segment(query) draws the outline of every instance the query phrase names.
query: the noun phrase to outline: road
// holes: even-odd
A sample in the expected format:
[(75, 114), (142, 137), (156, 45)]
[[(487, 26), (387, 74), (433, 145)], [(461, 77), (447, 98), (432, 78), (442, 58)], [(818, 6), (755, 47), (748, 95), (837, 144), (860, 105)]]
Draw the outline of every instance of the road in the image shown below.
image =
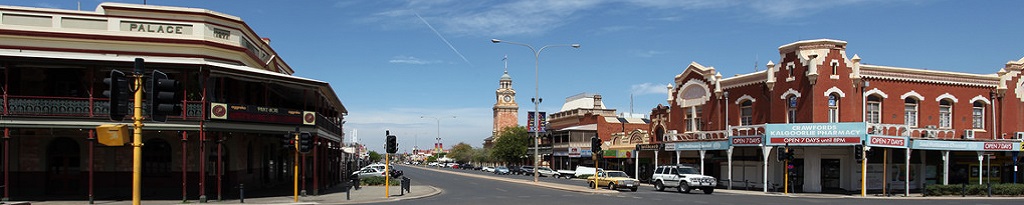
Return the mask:
[[(880, 204), (919, 204), (942, 205), (995, 204), (1020, 204), (1020, 199), (980, 199), (932, 198), (862, 198), (837, 196), (833, 198), (771, 196), (736, 193), (716, 190), (714, 194), (707, 195), (696, 191), (686, 194), (670, 191), (658, 192), (648, 185), (643, 186), (636, 192), (625, 191), (599, 194), (561, 190), (539, 187), (526, 183), (505, 182), (484, 177), (505, 177), (532, 180), (532, 176), (515, 176), (495, 175), (479, 171), (465, 170), (455, 170), (447, 168), (397, 166), (418, 185), (430, 185), (444, 190), (441, 194), (432, 197), (387, 203), (390, 204), (443, 205), (460, 204), (517, 205), (530, 204), (549, 204), (556, 205), (579, 204), (634, 204), (638, 203), (651, 204), (762, 204), (770, 205), (853, 204), (875, 205)], [(541, 181), (576, 185), (582, 189), (586, 189), (585, 181), (577, 179), (571, 180), (540, 177)], [(452, 171), (475, 174), (482, 177), (466, 176), (448, 173)]]

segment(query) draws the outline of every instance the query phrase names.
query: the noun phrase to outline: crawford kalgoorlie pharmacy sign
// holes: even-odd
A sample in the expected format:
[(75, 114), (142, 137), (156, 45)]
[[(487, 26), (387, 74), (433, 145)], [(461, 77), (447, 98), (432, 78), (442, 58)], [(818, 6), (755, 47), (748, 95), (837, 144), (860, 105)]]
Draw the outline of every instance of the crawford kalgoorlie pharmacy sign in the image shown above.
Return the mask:
[(765, 128), (766, 132), (767, 144), (772, 146), (783, 145), (822, 146), (847, 146), (860, 144), (866, 133), (866, 124), (858, 122), (856, 123), (804, 123), (782, 124), (767, 124)]

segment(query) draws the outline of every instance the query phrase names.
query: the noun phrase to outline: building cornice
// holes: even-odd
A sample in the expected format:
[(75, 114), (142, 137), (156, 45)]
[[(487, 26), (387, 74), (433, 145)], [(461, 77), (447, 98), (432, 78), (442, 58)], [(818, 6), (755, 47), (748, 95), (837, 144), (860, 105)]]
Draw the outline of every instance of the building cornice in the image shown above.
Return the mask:
[(975, 74), (928, 70), (871, 65), (861, 64), (861, 75), (867, 79), (875, 79), (899, 81), (910, 82), (928, 83), (950, 85), (985, 87), (989, 87), (996, 88), (999, 84), (999, 77), (994, 74)]

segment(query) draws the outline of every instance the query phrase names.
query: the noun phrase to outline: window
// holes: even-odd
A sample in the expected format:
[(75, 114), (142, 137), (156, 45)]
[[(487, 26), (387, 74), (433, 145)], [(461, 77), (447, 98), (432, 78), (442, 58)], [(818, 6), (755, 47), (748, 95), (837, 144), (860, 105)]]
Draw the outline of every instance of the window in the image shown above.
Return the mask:
[(906, 98), (905, 101), (905, 124), (911, 127), (917, 127), (918, 125), (918, 102), (916, 99), (912, 98)]
[(662, 167), (658, 167), (655, 171), (654, 173), (659, 174), (663, 174), (664, 168)]
[(789, 76), (787, 76), (791, 78), (794, 77), (794, 65), (789, 65), (788, 64), (787, 69), (789, 73)]
[(831, 65), (832, 71), (832, 75), (838, 75), (837, 71), (838, 67), (838, 63), (836, 62), (832, 62)]
[(880, 119), (881, 109), (881, 100), (877, 95), (872, 95), (867, 97), (866, 122), (871, 123), (877, 123), (875, 124), (881, 123)]
[(833, 93), (828, 96), (828, 122), (833, 123), (838, 122), (839, 120), (839, 101), (840, 97), (835, 93)]
[(691, 107), (687, 109), (686, 118), (686, 127), (688, 132), (693, 132), (703, 130), (702, 122), (701, 117), (702, 111), (702, 107), (696, 106), (695, 107)]
[(981, 101), (977, 101), (973, 103), (972, 118), (972, 128), (977, 129), (984, 129), (984, 120), (985, 106)]
[(940, 101), (939, 110), (939, 127), (942, 128), (951, 128), (952, 115), (952, 104), (949, 99), (944, 99)]
[(790, 96), (788, 101), (787, 122), (788, 123), (795, 123), (796, 121), (796, 117), (797, 97), (795, 96)]
[(750, 125), (752, 124), (752, 101), (748, 100), (747, 100), (743, 102), (742, 102), (740, 106), (741, 117), (740, 118), (740, 124), (741, 126)]

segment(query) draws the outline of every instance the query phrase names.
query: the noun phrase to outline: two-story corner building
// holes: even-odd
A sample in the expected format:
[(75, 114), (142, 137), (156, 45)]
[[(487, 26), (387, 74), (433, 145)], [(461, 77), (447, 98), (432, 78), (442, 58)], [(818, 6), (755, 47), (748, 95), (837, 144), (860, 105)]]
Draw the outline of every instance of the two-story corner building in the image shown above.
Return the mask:
[[(751, 186), (765, 189), (784, 184), (784, 174), (790, 174), (790, 182), (799, 193), (861, 190), (861, 170), (866, 168), (866, 186), (868, 190), (879, 190), (887, 187), (899, 190), (918, 189), (926, 184), (985, 183), (1013, 182), (1022, 176), (1017, 170), (1017, 152), (1022, 150), (1024, 90), (1020, 79), (1024, 59), (1010, 62), (993, 74), (974, 74), (863, 64), (859, 56), (847, 56), (846, 41), (820, 39), (796, 42), (779, 47), (780, 61), (767, 63), (767, 70), (724, 78), (712, 68), (692, 62), (669, 86), (668, 105), (652, 109), (652, 131), (661, 138), (666, 150), (675, 153), (676, 160), (668, 159), (668, 163), (700, 163), (706, 173), (728, 181), (727, 186)], [(787, 148), (795, 153), (793, 160), (778, 159), (780, 148)], [(866, 166), (856, 158), (859, 144), (866, 150)]]
[[(250, 190), (292, 186), (292, 165), (300, 164), (301, 188), (313, 193), (342, 181), (342, 124), (347, 111), (329, 83), (322, 81), (294, 76), (295, 72), (270, 45), (270, 40), (261, 37), (238, 17), (203, 9), (112, 3), (102, 3), (93, 11), (82, 11), (6, 6), (0, 6), (0, 87), (2, 91), (2, 172), (3, 198), (9, 199), (44, 198), (99, 199), (130, 199), (132, 187), (132, 146), (102, 146), (97, 143), (97, 125), (113, 123), (131, 125), (131, 111), (124, 121), (110, 122), (108, 98), (101, 93), (109, 87), (103, 81), (113, 70), (134, 73), (133, 60), (144, 58), (146, 79), (153, 70), (159, 70), (181, 82), (182, 112), (168, 117), (166, 122), (145, 121), (142, 136), (142, 199), (181, 199), (185, 200), (235, 198), (240, 183)], [(294, 150), (285, 148), (295, 131), (312, 133), (316, 141), (313, 151), (296, 160)]]
[[(567, 98), (560, 111), (549, 115), (548, 122), (549, 130), (544, 137), (546, 144), (550, 145), (553, 154), (544, 160), (549, 162), (553, 169), (575, 169), (577, 165), (590, 166), (595, 166), (592, 156), (591, 147), (591, 138), (598, 135), (603, 141), (602, 148), (604, 152), (600, 154), (601, 162), (596, 165), (606, 169), (625, 171), (631, 175), (635, 175), (638, 166), (636, 153), (633, 152), (638, 144), (650, 144), (652, 138), (648, 131), (650, 121), (643, 116), (625, 115), (616, 115), (616, 109), (608, 108), (604, 105), (601, 95), (582, 93)], [(640, 163), (645, 169), (650, 167), (651, 156), (641, 156)], [(653, 151), (646, 153), (653, 156)]]

